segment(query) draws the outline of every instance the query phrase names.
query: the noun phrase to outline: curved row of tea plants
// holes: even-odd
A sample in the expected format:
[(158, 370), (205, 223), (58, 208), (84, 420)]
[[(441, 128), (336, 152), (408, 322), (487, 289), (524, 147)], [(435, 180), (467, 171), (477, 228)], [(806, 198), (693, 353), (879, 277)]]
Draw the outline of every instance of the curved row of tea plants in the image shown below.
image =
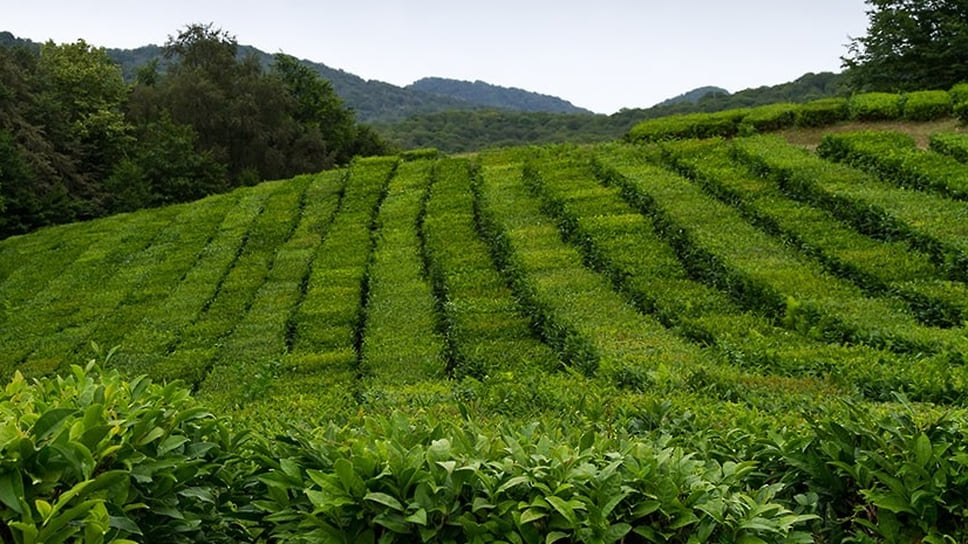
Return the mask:
[(632, 127), (624, 138), (628, 141), (640, 143), (693, 138), (728, 137), (774, 131), (790, 128), (822, 127), (845, 121), (857, 121), (861, 122), (898, 120), (913, 121), (930, 121), (958, 115), (964, 119), (968, 118), (968, 98), (965, 91), (968, 85), (961, 84), (948, 91), (919, 91), (899, 94), (876, 92), (856, 94), (848, 98), (824, 98), (802, 104), (782, 103), (710, 113), (699, 113), (675, 115), (646, 120)]
[(663, 149), (667, 160), (679, 171), (698, 182), (706, 191), (735, 208), (753, 225), (792, 244), (821, 262), (827, 271), (857, 284), (870, 296), (898, 296), (906, 302), (917, 319), (924, 324), (945, 327), (960, 326), (968, 309), (964, 301), (938, 297), (936, 293), (953, 288), (927, 255), (900, 241), (879, 240), (862, 234), (842, 223), (826, 211), (787, 197), (774, 181), (753, 175), (748, 169), (732, 160), (730, 148), (721, 141), (694, 141), (666, 145)]
[[(780, 375), (833, 377), (872, 398), (889, 399), (894, 391), (905, 388), (915, 397), (940, 400), (949, 392), (948, 379), (923, 380), (926, 374), (922, 357), (905, 357), (864, 347), (827, 344), (779, 327), (763, 316), (742, 309), (725, 293), (690, 278), (686, 266), (678, 261), (673, 248), (662, 240), (662, 236), (646, 217), (637, 214), (622, 198), (620, 188), (598, 186), (587, 155), (580, 153), (560, 157), (548, 152), (549, 157), (536, 162), (532, 169), (530, 184), (543, 197), (546, 209), (557, 219), (567, 237), (580, 247), (587, 262), (605, 275), (643, 311), (653, 313), (666, 325), (682, 336), (713, 345), (735, 364)], [(798, 384), (790, 381), (785, 388), (810, 388), (807, 380)]]
[[(271, 436), (293, 425), (336, 424), (314, 436), (292, 436), (275, 444), (254, 439), (240, 458), (207, 457), (193, 468), (221, 462), (228, 472), (186, 472), (197, 484), (155, 490), (164, 504), (193, 509), (182, 526), (186, 542), (211, 529), (210, 540), (323, 539), (334, 532), (391, 540), (687, 541), (692, 538), (778, 542), (879, 538), (900, 530), (915, 540), (963, 537), (954, 521), (963, 514), (960, 413), (966, 390), (962, 309), (964, 239), (953, 221), (965, 203), (926, 192), (912, 191), (765, 137), (725, 142), (509, 149), (468, 158), (390, 157), (357, 161), (345, 170), (269, 183), (185, 205), (60, 227), (0, 242), (0, 287), (0, 370), (41, 375), (65, 370), (93, 341), (118, 346), (108, 364), (130, 376), (144, 372), (157, 379), (182, 378), (204, 402)], [(0, 474), (0, 502), (39, 532), (68, 510), (73, 517), (55, 529), (106, 528), (104, 535), (149, 540), (138, 508), (108, 505), (111, 498), (143, 497), (148, 483), (114, 475), (92, 484), (111, 461), (63, 443), (75, 439), (87, 449), (121, 445), (129, 459), (203, 454), (224, 446), (194, 446), (164, 425), (113, 435), (89, 404), (43, 415), (57, 403), (45, 401), (16, 429), (9, 427), (0, 438), (59, 463), (81, 462), (77, 480), (20, 504), (13, 481)], [(655, 489), (631, 468), (646, 465), (680, 483)], [(925, 477), (909, 464), (947, 475), (943, 481)], [(946, 404), (954, 424), (923, 400)], [(618, 473), (619, 490), (595, 486)], [(151, 527), (169, 527), (163, 505)], [(411, 421), (380, 418), (394, 413), (415, 414)]]

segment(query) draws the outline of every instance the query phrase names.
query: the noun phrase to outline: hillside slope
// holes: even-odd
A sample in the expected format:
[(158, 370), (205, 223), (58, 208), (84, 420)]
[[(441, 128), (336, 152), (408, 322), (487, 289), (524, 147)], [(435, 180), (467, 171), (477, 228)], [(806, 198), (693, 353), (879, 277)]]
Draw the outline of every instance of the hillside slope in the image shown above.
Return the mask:
[[(824, 166), (833, 192), (842, 179), (862, 179), (856, 171), (832, 167), (777, 140), (757, 138), (718, 143), (640, 148), (607, 143), (584, 152), (563, 147), (482, 154), (479, 176), (467, 161), (447, 159), (400, 162), (395, 157), (358, 161), (351, 169), (269, 183), (192, 203), (54, 228), (0, 242), (0, 370), (49, 373), (83, 356), (90, 341), (120, 346), (113, 361), (127, 371), (187, 379), (201, 394), (239, 406), (300, 394), (308, 402), (343, 410), (378, 390), (395, 399), (417, 381), (446, 398), (453, 379), (493, 377), (499, 368), (517, 368), (505, 355), (550, 350), (535, 368), (553, 372), (562, 363), (579, 368), (603, 387), (614, 387), (636, 376), (664, 394), (681, 394), (685, 378), (700, 369), (723, 389), (756, 405), (777, 393), (754, 384), (793, 378), (808, 390), (827, 391), (830, 385), (813, 377), (837, 360), (837, 381), (879, 400), (902, 384), (913, 399), (949, 402), (968, 393), (927, 371), (964, 352), (964, 336), (951, 326), (968, 313), (963, 272), (938, 263), (959, 263), (967, 250), (957, 223), (943, 223), (946, 216), (963, 212), (964, 203), (923, 194), (919, 206), (933, 210), (939, 225), (909, 223), (910, 232), (935, 241), (930, 253), (852, 231), (828, 215), (851, 212), (824, 208), (826, 201), (796, 200), (778, 193), (773, 180), (754, 173), (785, 161), (792, 177)], [(885, 181), (864, 181), (868, 195), (843, 195), (863, 206), (868, 198), (894, 215), (888, 203), (902, 194)], [(471, 282), (461, 287), (469, 262), (449, 261), (481, 243)], [(341, 393), (306, 386), (342, 382)], [(555, 226), (560, 225), (578, 245), (563, 244)], [(536, 335), (513, 314), (530, 315)], [(488, 289), (482, 292), (481, 274), (495, 274)], [(513, 325), (520, 328), (493, 337), (489, 331)], [(735, 365), (738, 351), (755, 366)], [(498, 294), (506, 281), (515, 295)], [(478, 222), (456, 224), (477, 213)]]
[(511, 88), (494, 85), (478, 80), (473, 82), (434, 77), (427, 77), (408, 85), (407, 88), (450, 97), (493, 108), (529, 112), (545, 112), (549, 113), (592, 114), (590, 110), (578, 107), (567, 101), (557, 97), (532, 92), (517, 88)]
[[(58, 375), (92, 356), (91, 343), (116, 347), (107, 363), (127, 374), (182, 380), (213, 409), (277, 431), (286, 424), (360, 424), (347, 430), (378, 467), (394, 467), (417, 451), (359, 431), (389, 417), (406, 435), (413, 429), (406, 416), (428, 418), (435, 431), (422, 447), (449, 481), (473, 470), (451, 471), (444, 456), (456, 442), (493, 452), (502, 459), (533, 442), (535, 463), (559, 458), (569, 479), (610, 478), (606, 468), (591, 470), (585, 452), (597, 435), (657, 437), (657, 449), (621, 453), (630, 466), (670, 456), (670, 440), (686, 450), (706, 477), (755, 492), (757, 498), (806, 515), (783, 522), (813, 535), (850, 534), (896, 482), (863, 477), (887, 462), (929, 464), (933, 468), (906, 477), (919, 490), (947, 467), (963, 479), (965, 402), (968, 397), (968, 345), (962, 324), (968, 315), (967, 166), (942, 152), (920, 150), (901, 137), (860, 134), (855, 141), (894, 145), (921, 180), (943, 164), (947, 175), (915, 190), (857, 148), (854, 157), (869, 173), (814, 154), (772, 136), (630, 145), (516, 147), (455, 159), (424, 153), (359, 160), (346, 169), (266, 183), (190, 203), (57, 227), (0, 242), (0, 374)], [(920, 515), (890, 519), (878, 530), (941, 531), (963, 538), (962, 485), (932, 487), (929, 495), (960, 510), (924, 525)], [(712, 527), (744, 526), (744, 519), (709, 515), (707, 503), (684, 505), (678, 490), (664, 500)], [(489, 429), (522, 429), (509, 445), (435, 423), (480, 421)], [(658, 501), (647, 493), (643, 509), (615, 509), (615, 516), (644, 528), (672, 524), (666, 517), (649, 518)], [(376, 502), (402, 512), (390, 494), (361, 491), (341, 505)], [(968, 140), (950, 137), (944, 150), (968, 157)], [(424, 530), (422, 515), (397, 523), (398, 532)], [(874, 456), (831, 461), (856, 450), (859, 439)], [(763, 542), (784, 542), (773, 529), (762, 529)], [(286, 474), (316, 460), (284, 462)], [(867, 492), (840, 499), (843, 484)], [(684, 541), (699, 529), (676, 525)], [(523, 477), (501, 485), (498, 494), (527, 480)], [(572, 498), (557, 503), (592, 508)], [(358, 480), (377, 486), (383, 476)]]

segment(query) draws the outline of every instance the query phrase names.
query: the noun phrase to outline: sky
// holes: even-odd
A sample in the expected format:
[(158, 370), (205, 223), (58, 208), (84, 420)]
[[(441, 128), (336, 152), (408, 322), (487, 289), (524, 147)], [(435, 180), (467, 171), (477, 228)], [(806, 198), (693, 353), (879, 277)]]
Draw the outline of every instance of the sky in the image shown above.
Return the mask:
[(868, 19), (864, 0), (593, 0), (492, 0), (471, 2), (436, 0), (385, 1), (363, 0), (324, 1), (298, 0), (0, 0), (0, 29), (36, 41), (73, 42), (81, 38), (93, 45), (111, 48), (132, 48), (149, 44), (161, 44), (191, 23), (211, 23), (235, 36), (239, 44), (252, 45), (270, 53), (283, 52), (361, 76), (402, 86), (432, 76), (491, 83), (557, 96), (598, 113), (612, 113), (623, 108), (647, 107), (700, 86), (713, 85), (733, 91), (791, 81), (808, 72), (839, 71), (850, 39), (866, 35)]

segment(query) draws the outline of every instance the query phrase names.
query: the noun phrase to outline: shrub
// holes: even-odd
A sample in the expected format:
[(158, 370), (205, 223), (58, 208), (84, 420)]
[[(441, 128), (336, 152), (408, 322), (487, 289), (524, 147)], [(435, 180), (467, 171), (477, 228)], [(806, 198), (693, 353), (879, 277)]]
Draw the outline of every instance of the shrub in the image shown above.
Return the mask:
[(635, 142), (646, 142), (694, 138), (728, 137), (734, 136), (738, 133), (740, 121), (751, 111), (747, 109), (736, 109), (713, 113), (698, 113), (669, 116), (645, 121), (633, 127), (626, 136), (627, 140)]
[(115, 372), (104, 372), (92, 362), (84, 368), (75, 366), (69, 376), (28, 383), (18, 372), (0, 394), (0, 518), (6, 528), (0, 528), (2, 542), (130, 542), (129, 537), (149, 542), (231, 542), (247, 537), (235, 522), (241, 513), (230, 496), (230, 483), (243, 478), (241, 458), (235, 454), (247, 435), (231, 432), (224, 423), (194, 401), (188, 390), (176, 385), (160, 386), (143, 377), (125, 381)]
[(757, 132), (766, 132), (780, 130), (794, 125), (801, 106), (797, 104), (789, 103), (777, 103), (757, 107), (752, 109), (742, 120), (742, 127), (748, 127)]
[(968, 124), (968, 102), (960, 102), (955, 105), (953, 109), (955, 116), (964, 124)]
[(949, 90), (949, 94), (954, 104), (956, 105), (968, 102), (968, 83), (960, 83), (955, 85)]
[(968, 163), (968, 134), (958, 133), (939, 133), (931, 136), (930, 141), (930, 149), (936, 152), (951, 157), (960, 162), (964, 163)]
[(943, 118), (951, 115), (952, 111), (953, 103), (951, 96), (945, 91), (935, 90), (937, 91), (920, 91), (908, 93), (904, 95), (903, 104), (903, 118), (908, 120), (917, 121), (928, 121)]
[(827, 98), (811, 101), (801, 106), (796, 121), (796, 125), (802, 127), (816, 127), (832, 125), (837, 122), (846, 120), (849, 116), (848, 101), (844, 98)]
[(890, 93), (873, 92), (854, 95), (848, 101), (849, 114), (851, 119), (861, 121), (895, 120), (900, 118), (902, 110), (901, 103), (901, 95)]
[(951, 157), (917, 149), (912, 137), (903, 133), (887, 131), (864, 131), (853, 133), (831, 134), (826, 136), (817, 151), (821, 156), (848, 163), (901, 186), (934, 191), (946, 196), (960, 200), (968, 200), (968, 176), (963, 165)]
[(437, 148), (427, 147), (429, 148), (422, 148), (405, 151), (399, 154), (402, 161), (413, 161), (425, 159), (435, 159), (442, 155)]

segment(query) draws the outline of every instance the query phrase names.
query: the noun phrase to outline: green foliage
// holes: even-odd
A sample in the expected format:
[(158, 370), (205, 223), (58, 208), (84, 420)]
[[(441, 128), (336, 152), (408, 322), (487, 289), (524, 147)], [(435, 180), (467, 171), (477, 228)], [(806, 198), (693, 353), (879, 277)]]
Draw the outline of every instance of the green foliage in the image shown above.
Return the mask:
[(113, 212), (133, 211), (141, 208), (195, 200), (228, 190), (225, 165), (216, 161), (209, 151), (197, 151), (196, 146), (198, 136), (190, 125), (180, 125), (173, 122), (167, 114), (136, 129), (137, 140), (129, 156), (122, 159), (110, 176), (104, 182), (104, 188), (107, 192), (107, 208)]
[(874, 121), (895, 120), (901, 117), (902, 95), (882, 92), (871, 92), (852, 95), (848, 101), (848, 107), (850, 119), (860, 121)]
[(923, 417), (903, 397), (893, 411), (873, 418), (856, 405), (848, 404), (841, 419), (826, 412), (817, 419), (810, 442), (799, 450), (787, 450), (787, 461), (804, 484), (817, 491), (829, 536), (837, 540), (861, 542), (957, 542), (966, 538), (965, 484), (968, 480), (968, 458), (964, 449), (965, 431), (964, 423), (946, 415)]
[(968, 163), (968, 135), (961, 133), (940, 133), (930, 136), (930, 149), (940, 154), (949, 156), (962, 163)]
[(847, 119), (849, 113), (848, 102), (846, 98), (827, 98), (816, 100), (803, 104), (798, 113), (796, 121), (796, 125), (800, 127), (814, 127), (827, 126)]
[(968, 102), (968, 83), (961, 82), (954, 85), (949, 89), (949, 94), (954, 104), (957, 105)]
[(74, 367), (69, 376), (29, 383), (18, 372), (0, 395), (0, 460), (0, 517), (6, 525), (0, 532), (3, 541), (24, 544), (44, 542), (124, 543), (134, 540), (178, 542), (231, 542), (246, 536), (235, 521), (242, 514), (229, 489), (247, 470), (239, 457), (232, 455), (246, 439), (245, 433), (235, 433), (176, 385), (162, 386), (142, 377), (130, 381), (122, 380), (117, 372), (103, 372), (91, 363), (86, 368)]
[(938, 90), (936, 91), (917, 91), (904, 94), (903, 99), (903, 108), (902, 119), (914, 121), (928, 121), (948, 117), (952, 114), (953, 102), (951, 95), (945, 91)]
[(49, 43), (36, 49), (0, 47), (0, 135), (12, 137), (0, 145), (0, 164), (14, 182), (0, 184), (0, 196), (7, 205), (0, 226), (0, 237), (26, 232), (42, 226), (195, 199), (262, 180), (316, 171), (348, 163), (354, 156), (385, 153), (386, 147), (373, 130), (358, 125), (327, 82), (304, 65), (285, 55), (278, 56), (271, 74), (253, 57), (238, 59), (239, 48), (234, 37), (209, 25), (190, 25), (166, 44), (164, 67), (156, 59), (138, 70), (137, 78), (128, 86), (104, 49), (94, 48), (82, 41), (60, 45)]
[(965, 5), (958, 0), (933, 0), (922, 2), (913, 2), (906, 0), (865, 0), (870, 5), (867, 35), (852, 39), (847, 55), (842, 59), (849, 85), (856, 91), (910, 91), (924, 89), (946, 89), (959, 82), (968, 80), (968, 59), (964, 52), (968, 43), (968, 21), (965, 16)]
[(968, 200), (968, 173), (962, 164), (953, 158), (928, 151), (920, 151), (915, 146), (913, 138), (906, 134), (887, 131), (864, 131), (860, 132), (826, 135), (818, 150), (819, 155), (856, 166), (901, 186), (933, 191), (960, 200)]
[(747, 115), (743, 118), (740, 130), (742, 132), (768, 132), (782, 129), (792, 127), (796, 121), (800, 110), (802, 106), (798, 104), (788, 103), (778, 103), (774, 104), (752, 108)]
[(750, 424), (654, 437), (601, 433), (548, 421), (523, 426), (493, 425), (401, 415), (356, 419), (348, 426), (325, 425), (311, 433), (276, 427), (273, 439), (235, 430), (193, 400), (179, 385), (158, 385), (143, 377), (127, 380), (91, 365), (67, 375), (29, 383), (18, 374), (0, 392), (2, 471), (0, 475), (0, 536), (6, 542), (336, 542), (376, 541), (387, 542), (547, 542), (549, 538), (571, 542), (739, 542), (802, 543), (814, 541), (962, 541), (965, 534), (968, 475), (964, 413), (920, 411), (901, 397), (883, 414), (854, 403), (813, 410), (809, 427), (759, 434)]
[(776, 316), (785, 326), (815, 339), (838, 343), (859, 343), (894, 350), (900, 353), (937, 352), (958, 344), (959, 336), (920, 326), (891, 301), (867, 298), (850, 282), (836, 280), (824, 274), (819, 266), (742, 220), (735, 211), (703, 194), (700, 189), (682, 178), (636, 159), (634, 151), (624, 150), (610, 156), (609, 161), (617, 172), (616, 182), (625, 189), (628, 199), (646, 213), (655, 216), (673, 245), (697, 277), (727, 292), (745, 307)]
[(521, 145), (572, 141), (577, 142), (600, 142), (618, 138), (635, 121), (601, 115), (534, 112), (532, 113), (488, 110), (480, 111), (453, 111), (419, 115), (391, 123), (382, 123), (375, 125), (376, 130), (388, 141), (404, 149), (433, 147), (449, 153), (475, 151), (498, 146)]
[(674, 139), (724, 137), (732, 136), (738, 134), (740, 122), (749, 114), (749, 110), (737, 109), (712, 114), (698, 113), (672, 116), (644, 121), (635, 126), (628, 132), (626, 139), (635, 142), (650, 142)]
[(962, 281), (968, 276), (968, 257), (963, 218), (965, 212), (963, 203), (937, 195), (900, 188), (892, 182), (878, 179), (854, 169), (832, 164), (778, 139), (758, 137), (736, 141), (737, 156), (756, 170), (779, 181), (783, 189), (797, 198), (826, 209), (862, 233), (889, 240), (900, 239), (927, 253), (949, 278)]
[(800, 529), (815, 516), (795, 512), (775, 502), (782, 485), (747, 488), (743, 480), (755, 469), (752, 464), (705, 462), (659, 442), (615, 440), (589, 433), (582, 436), (555, 436), (553, 429), (536, 428), (484, 430), (471, 425), (428, 424), (397, 417), (371, 421), (359, 432), (329, 429), (321, 440), (302, 442), (274, 462), (275, 468), (260, 479), (275, 493), (260, 505), (277, 524), (273, 534), (288, 541), (475, 542), (508, 541), (534, 543), (564, 540), (570, 542), (620, 542), (629, 537), (644, 542), (808, 542), (810, 536)]
[(430, 286), (423, 278), (423, 266), (416, 229), (418, 215), (423, 197), (431, 178), (431, 163), (427, 161), (413, 161), (400, 164), (388, 186), (373, 233), (373, 256), (367, 267), (367, 288), (363, 323), (360, 370), (378, 389), (381, 385), (439, 381), (445, 374), (446, 365), (443, 356), (443, 341), (436, 329), (435, 305)]
[[(357, 159), (346, 169), (262, 184), (188, 204), (113, 216), (0, 241), (0, 373), (40, 377), (48, 385), (94, 338), (120, 344), (108, 364), (129, 376), (146, 372), (155, 379), (180, 377), (214, 410), (238, 417), (232, 427), (253, 429), (255, 438), (162, 452), (165, 436), (124, 442), (146, 457), (132, 457), (110, 489), (69, 497), (72, 487), (117, 469), (108, 455), (74, 480), (60, 460), (72, 440), (85, 443), (84, 417), (57, 429), (31, 477), (56, 458), (46, 496), (27, 497), (33, 524), (92, 499), (90, 511), (64, 527), (70, 541), (127, 539), (142, 541), (354, 541), (602, 541), (824, 542), (964, 539), (964, 401), (968, 387), (961, 316), (967, 304), (965, 202), (910, 188), (819, 157), (771, 136), (641, 145), (551, 146), (489, 151), (471, 159), (446, 157)], [(0, 425), (28, 434), (55, 403), (46, 401), (28, 418), (0, 417)], [(908, 138), (887, 135), (880, 156), (912, 152)], [(171, 409), (140, 409), (134, 416), (160, 428)], [(141, 391), (148, 382), (138, 378), (106, 389)], [(163, 399), (190, 399), (187, 390), (165, 385)], [(227, 423), (207, 416), (192, 422), (227, 429)], [(0, 479), (0, 509), (10, 496)], [(127, 408), (115, 408), (109, 417), (127, 418)]]
[[(478, 237), (471, 186), (472, 166), (467, 160), (447, 159), (435, 164), (432, 185), (418, 223), (428, 275), (432, 283), (447, 347), (450, 374), (460, 379), (470, 376), (491, 384), (502, 376), (511, 377), (507, 381), (516, 386), (522, 383), (522, 374), (542, 381), (561, 364), (550, 349), (531, 334), (528, 319), (520, 314), (518, 305), (490, 258), (487, 245)], [(503, 413), (512, 414), (523, 407), (501, 398), (494, 408)]]

